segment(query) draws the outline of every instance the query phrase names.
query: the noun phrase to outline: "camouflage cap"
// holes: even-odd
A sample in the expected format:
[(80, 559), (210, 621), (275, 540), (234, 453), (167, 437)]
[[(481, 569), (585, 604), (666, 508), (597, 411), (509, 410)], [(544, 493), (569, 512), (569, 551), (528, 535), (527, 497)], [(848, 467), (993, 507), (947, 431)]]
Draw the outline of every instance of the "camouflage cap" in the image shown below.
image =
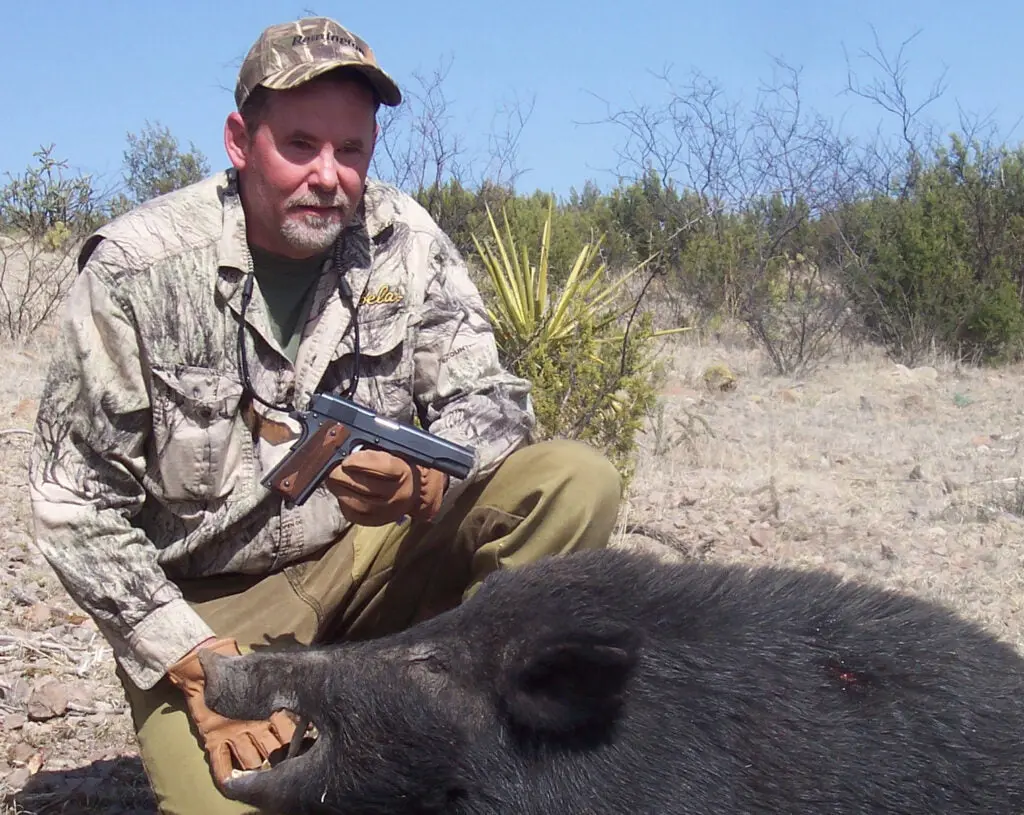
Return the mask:
[(248, 96), (258, 85), (277, 90), (293, 88), (327, 71), (344, 66), (356, 68), (363, 73), (377, 91), (382, 102), (390, 107), (400, 104), (402, 97), (397, 84), (380, 67), (372, 50), (366, 42), (331, 19), (323, 17), (312, 17), (270, 26), (264, 30), (247, 55), (240, 69), (235, 92), (236, 105), (240, 109)]

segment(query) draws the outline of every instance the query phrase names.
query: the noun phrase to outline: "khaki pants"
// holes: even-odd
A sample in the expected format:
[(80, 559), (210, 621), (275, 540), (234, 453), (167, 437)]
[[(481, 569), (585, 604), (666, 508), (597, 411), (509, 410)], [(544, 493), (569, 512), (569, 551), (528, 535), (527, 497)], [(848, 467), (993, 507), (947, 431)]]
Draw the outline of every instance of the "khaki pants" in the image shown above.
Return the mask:
[[(470, 487), (435, 527), (412, 524), (350, 528), (343, 537), (316, 556), (263, 578), (233, 577), (190, 581), (180, 585), (186, 598), (219, 636), (236, 638), (243, 652), (255, 646), (265, 647), (372, 638), (394, 632), (453, 607), (471, 594), (487, 574), (498, 568), (514, 567), (546, 556), (606, 546), (614, 526), (621, 493), (621, 480), (610, 463), (582, 443), (550, 440), (514, 452), (491, 478)], [(141, 691), (119, 672), (133, 715), (141, 756), (161, 812), (170, 815), (224, 815), (257, 812), (223, 797), (214, 785), (205, 756), (186, 713), (180, 693), (165, 678), (149, 691)]]

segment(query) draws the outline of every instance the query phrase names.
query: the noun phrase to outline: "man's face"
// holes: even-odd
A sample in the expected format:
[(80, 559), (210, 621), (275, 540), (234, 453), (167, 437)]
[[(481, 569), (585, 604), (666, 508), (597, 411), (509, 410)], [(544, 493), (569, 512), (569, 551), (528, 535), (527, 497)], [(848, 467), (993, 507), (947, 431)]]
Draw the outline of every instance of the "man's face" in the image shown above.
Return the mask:
[(327, 249), (351, 218), (360, 202), (376, 136), (375, 112), (372, 94), (357, 82), (332, 79), (314, 80), (297, 88), (270, 94), (255, 133), (248, 133), (238, 113), (230, 114), (224, 133), (228, 153), (239, 174), (249, 242), (268, 251), (293, 258), (311, 257)]

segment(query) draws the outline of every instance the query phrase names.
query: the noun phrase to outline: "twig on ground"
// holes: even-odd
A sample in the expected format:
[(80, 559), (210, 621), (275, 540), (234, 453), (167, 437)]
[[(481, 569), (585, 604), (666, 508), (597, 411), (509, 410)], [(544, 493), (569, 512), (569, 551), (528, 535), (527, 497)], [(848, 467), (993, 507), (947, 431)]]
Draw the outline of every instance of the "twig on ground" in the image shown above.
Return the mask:
[(34, 435), (33, 431), (25, 429), (17, 428), (9, 429), (0, 430), (0, 437), (11, 435), (23, 435), (30, 436)]
[(48, 635), (43, 635), (31, 642), (24, 637), (0, 634), (0, 649), (8, 649), (12, 646), (19, 647), (39, 655), (48, 656), (59, 654), (73, 660), (76, 654), (82, 652), (86, 647), (75, 648), (61, 644)]
[(637, 535), (649, 538), (663, 544), (684, 551), (685, 547), (678, 537), (671, 533), (645, 524), (630, 524), (624, 527), (623, 533), (626, 535)]
[(78, 704), (73, 702), (69, 702), (67, 708), (70, 715), (94, 715), (98, 714), (107, 715), (119, 715), (125, 712), (126, 708), (122, 707), (110, 708), (92, 707)]

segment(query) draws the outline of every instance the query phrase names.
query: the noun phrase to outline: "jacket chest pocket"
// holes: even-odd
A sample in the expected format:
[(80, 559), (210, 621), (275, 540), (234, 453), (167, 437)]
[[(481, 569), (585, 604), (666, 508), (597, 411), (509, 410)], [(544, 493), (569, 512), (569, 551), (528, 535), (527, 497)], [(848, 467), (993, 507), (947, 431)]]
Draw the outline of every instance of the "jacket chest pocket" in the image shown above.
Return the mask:
[[(364, 319), (359, 322), (360, 341), (359, 376), (355, 400), (383, 415), (393, 418), (408, 419), (412, 414), (412, 350), (409, 346), (410, 319), (407, 312), (400, 311), (383, 319)], [(354, 361), (353, 346), (350, 340), (339, 348), (326, 381), (330, 390), (342, 390), (350, 381)]]
[(170, 500), (201, 501), (224, 498), (236, 485), (242, 476), (245, 457), (245, 427), (238, 411), (243, 389), (240, 383), (212, 369), (189, 366), (153, 368), (153, 439), (156, 462), (165, 497)]

